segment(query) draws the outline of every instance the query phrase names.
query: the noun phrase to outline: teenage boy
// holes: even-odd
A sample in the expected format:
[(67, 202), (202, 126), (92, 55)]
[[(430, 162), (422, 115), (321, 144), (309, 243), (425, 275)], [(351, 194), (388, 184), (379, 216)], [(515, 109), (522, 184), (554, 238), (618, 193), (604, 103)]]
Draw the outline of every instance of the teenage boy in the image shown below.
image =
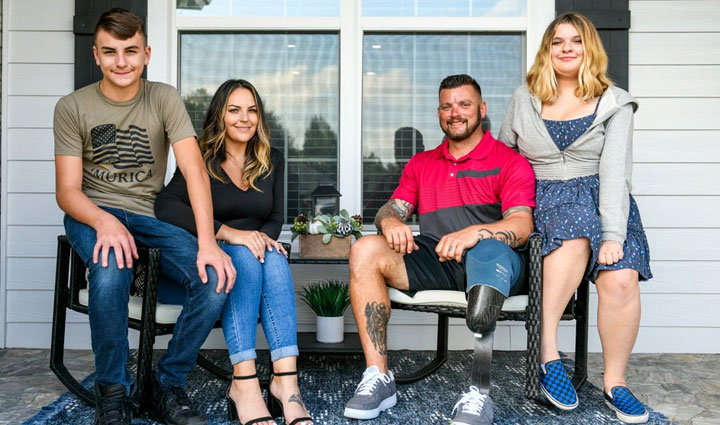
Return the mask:
[[(215, 242), (208, 178), (190, 119), (176, 90), (171, 86), (141, 79), (141, 74), (151, 58), (143, 19), (125, 9), (112, 9), (101, 16), (95, 28), (93, 55), (104, 76), (101, 81), (82, 88), (62, 98), (55, 107), (54, 126), (57, 203), (65, 213), (64, 224), (68, 239), (89, 270), (89, 318), (96, 371), (95, 391), (96, 399), (95, 424), (131, 424), (131, 414), (128, 401), (131, 377), (125, 365), (128, 355), (128, 301), (133, 262), (138, 258), (136, 243), (161, 249), (161, 281), (184, 291), (183, 308), (175, 326), (172, 339), (153, 376), (152, 418), (167, 424), (207, 424), (205, 418), (192, 405), (184, 389), (187, 374), (194, 368), (198, 351), (220, 314), (227, 293), (235, 282), (235, 271), (229, 258)], [(153, 205), (156, 194), (162, 189), (170, 145), (187, 182), (198, 231), (198, 237), (154, 217)]]

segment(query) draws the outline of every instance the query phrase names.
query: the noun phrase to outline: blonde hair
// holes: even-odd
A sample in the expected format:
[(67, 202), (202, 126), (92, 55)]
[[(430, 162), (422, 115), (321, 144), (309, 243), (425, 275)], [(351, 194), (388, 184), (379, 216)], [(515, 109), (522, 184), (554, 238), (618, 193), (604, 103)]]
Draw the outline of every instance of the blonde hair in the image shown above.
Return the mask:
[(612, 83), (607, 74), (608, 58), (596, 29), (589, 19), (579, 13), (565, 13), (554, 19), (547, 28), (542, 38), (541, 45), (536, 55), (535, 61), (526, 78), (529, 91), (544, 103), (553, 103), (558, 97), (558, 86), (556, 74), (552, 65), (551, 56), (552, 41), (557, 29), (560, 24), (570, 24), (578, 31), (583, 47), (583, 59), (578, 72), (578, 85), (575, 89), (575, 97), (584, 100), (589, 100), (602, 94)]
[(208, 173), (211, 177), (224, 183), (227, 181), (222, 177), (221, 163), (226, 159), (226, 148), (225, 139), (226, 131), (224, 119), (230, 94), (236, 89), (246, 89), (251, 92), (256, 103), (258, 114), (258, 123), (256, 133), (247, 144), (246, 151), (246, 156), (242, 173), (242, 181), (251, 188), (260, 191), (255, 184), (256, 180), (269, 174), (272, 170), (270, 139), (270, 135), (262, 101), (254, 86), (244, 79), (227, 80), (218, 88), (211, 101), (205, 120), (202, 133), (198, 141)]

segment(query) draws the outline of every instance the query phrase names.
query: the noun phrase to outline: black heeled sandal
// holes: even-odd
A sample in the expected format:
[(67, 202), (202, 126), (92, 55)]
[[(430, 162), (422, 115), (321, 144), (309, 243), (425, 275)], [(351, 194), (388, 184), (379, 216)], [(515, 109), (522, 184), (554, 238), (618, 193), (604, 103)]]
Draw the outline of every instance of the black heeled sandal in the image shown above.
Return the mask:
[(270, 385), (275, 375), (276, 376), (282, 376), (297, 375), (298, 373), (299, 372), (295, 371), (290, 372), (281, 372), (277, 373), (273, 372), (271, 373), (269, 382), (268, 387), (268, 392), (269, 396), (268, 405), (270, 413), (273, 417), (283, 416), (283, 423), (286, 425), (295, 425), (304, 421), (310, 421), (314, 423), (314, 420), (309, 416), (296, 418), (292, 422), (288, 423), (285, 418), (283, 404), (278, 398), (274, 396), (270, 390)]
[[(236, 405), (234, 401), (230, 396), (230, 390), (232, 385), (232, 381), (228, 387), (226, 393), (228, 413), (228, 418), (231, 422), (236, 420), (242, 425), (251, 425), (266, 421), (274, 421), (274, 419), (269, 416), (253, 419), (249, 421), (244, 424), (238, 420), (239, 418)], [(256, 374), (245, 376), (232, 376), (232, 380), (246, 380), (258, 378), (257, 372)]]

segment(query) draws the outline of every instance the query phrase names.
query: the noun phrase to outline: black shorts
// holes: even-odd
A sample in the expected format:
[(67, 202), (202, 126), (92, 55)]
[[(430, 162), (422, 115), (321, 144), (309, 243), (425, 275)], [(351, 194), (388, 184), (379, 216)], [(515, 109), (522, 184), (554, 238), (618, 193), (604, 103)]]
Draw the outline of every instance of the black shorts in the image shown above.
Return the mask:
[[(467, 274), (465, 266), (465, 258), (467, 251), (463, 255), (463, 262), (450, 261), (440, 262), (435, 250), (438, 241), (423, 235), (417, 235), (414, 240), (419, 249), (403, 256), (408, 277), (410, 295), (418, 291), (425, 290), (452, 290), (465, 292), (467, 288)], [(509, 296), (515, 295), (526, 292), (526, 255), (514, 250), (506, 250), (514, 257), (515, 270), (509, 277)], [(491, 283), (494, 277), (486, 282), (474, 282), (496, 286)]]

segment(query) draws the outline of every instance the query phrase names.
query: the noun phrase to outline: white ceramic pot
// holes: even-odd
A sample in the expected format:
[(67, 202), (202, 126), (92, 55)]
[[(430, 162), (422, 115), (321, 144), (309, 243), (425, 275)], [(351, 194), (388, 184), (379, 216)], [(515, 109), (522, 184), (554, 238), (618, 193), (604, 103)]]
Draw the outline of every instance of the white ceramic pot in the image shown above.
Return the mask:
[(317, 316), (316, 329), (316, 341), (323, 343), (339, 343), (343, 341), (344, 337), (344, 316), (334, 317), (327, 317)]

